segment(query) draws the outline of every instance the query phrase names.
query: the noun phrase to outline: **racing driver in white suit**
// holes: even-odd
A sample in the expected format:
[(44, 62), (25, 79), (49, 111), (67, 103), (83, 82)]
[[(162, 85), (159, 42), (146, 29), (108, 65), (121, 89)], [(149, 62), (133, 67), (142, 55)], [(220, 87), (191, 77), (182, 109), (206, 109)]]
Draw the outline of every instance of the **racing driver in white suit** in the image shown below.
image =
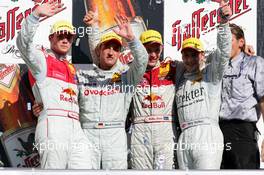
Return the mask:
[[(203, 68), (201, 62), (204, 58), (204, 52), (205, 50), (200, 40), (196, 38), (190, 38), (183, 41), (182, 50), (182, 57), (185, 70), (184, 72), (176, 82), (176, 102), (179, 121), (182, 132), (178, 141), (177, 154), (179, 166), (180, 169), (220, 169), (223, 150), (223, 136), (218, 123), (219, 112), (221, 100), (221, 85), (223, 73), (230, 57), (231, 49), (231, 40), (232, 38), (228, 22), (228, 18), (231, 14), (231, 10), (228, 4), (222, 0), (220, 4), (222, 13), (220, 13), (221, 21), (217, 37), (217, 47), (216, 51), (210, 54), (207, 59)], [(178, 68), (176, 74), (182, 73)]]

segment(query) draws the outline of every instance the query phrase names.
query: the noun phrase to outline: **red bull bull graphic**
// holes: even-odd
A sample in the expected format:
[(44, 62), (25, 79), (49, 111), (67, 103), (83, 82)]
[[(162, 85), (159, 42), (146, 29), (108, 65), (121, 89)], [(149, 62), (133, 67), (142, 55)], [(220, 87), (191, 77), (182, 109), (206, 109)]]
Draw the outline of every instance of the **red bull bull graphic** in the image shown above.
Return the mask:
[(60, 101), (64, 101), (65, 102), (78, 104), (77, 97), (77, 93), (71, 88), (65, 88), (67, 89), (62, 89), (62, 91), (60, 95)]
[(66, 88), (68, 89), (63, 89), (62, 93), (65, 93), (69, 95), (70, 96), (76, 96), (76, 92), (71, 88)]

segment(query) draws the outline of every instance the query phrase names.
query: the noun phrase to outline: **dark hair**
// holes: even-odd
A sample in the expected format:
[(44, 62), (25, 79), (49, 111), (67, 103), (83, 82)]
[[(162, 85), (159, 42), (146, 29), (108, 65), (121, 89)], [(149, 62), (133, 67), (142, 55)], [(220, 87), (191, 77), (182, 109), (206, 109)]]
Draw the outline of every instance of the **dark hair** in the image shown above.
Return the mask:
[(231, 24), (229, 25), (231, 30), (231, 33), (235, 36), (237, 40), (242, 39), (244, 40), (244, 44), (241, 49), (243, 52), (245, 49), (245, 47), (246, 43), (243, 29), (239, 26), (233, 23), (229, 23)]

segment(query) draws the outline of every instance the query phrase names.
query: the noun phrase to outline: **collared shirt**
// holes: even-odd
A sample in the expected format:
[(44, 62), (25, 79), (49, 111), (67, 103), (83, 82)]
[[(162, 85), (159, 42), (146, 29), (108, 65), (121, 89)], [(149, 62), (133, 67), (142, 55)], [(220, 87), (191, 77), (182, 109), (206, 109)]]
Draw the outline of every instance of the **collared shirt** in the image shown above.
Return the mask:
[(254, 56), (250, 57), (241, 52), (238, 56), (231, 60), (230, 60), (227, 68), (224, 73), (223, 79), (222, 90), (221, 99), (222, 97), (222, 102), (220, 110), (220, 119), (230, 120), (231, 119), (240, 119), (242, 120), (256, 122), (260, 116), (260, 112), (257, 106), (257, 104), (264, 95), (264, 58)]

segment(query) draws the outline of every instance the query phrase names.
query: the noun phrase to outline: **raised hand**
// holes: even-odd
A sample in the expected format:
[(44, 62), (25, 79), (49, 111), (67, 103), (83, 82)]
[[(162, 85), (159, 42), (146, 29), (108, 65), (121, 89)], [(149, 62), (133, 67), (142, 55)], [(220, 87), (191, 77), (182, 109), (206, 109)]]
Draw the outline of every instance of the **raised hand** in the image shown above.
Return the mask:
[(84, 16), (83, 21), (86, 25), (91, 26), (96, 25), (97, 23), (97, 26), (100, 22), (97, 15), (92, 11), (88, 11), (88, 13)]
[(161, 62), (165, 63), (169, 63), (173, 61), (173, 59), (172, 58), (168, 56), (169, 57), (167, 57)]
[(247, 55), (251, 56), (255, 55), (255, 51), (252, 45), (245, 45), (245, 50), (244, 51)]
[(42, 4), (35, 8), (37, 9), (34, 10), (34, 14), (39, 17), (50, 17), (57, 13), (63, 9), (63, 5), (65, 4), (61, 3), (60, 3), (56, 0), (50, 0), (49, 2), (45, 3)]
[(225, 23), (228, 22), (230, 17), (231, 17), (232, 13), (231, 6), (230, 8), (229, 2), (228, 2), (225, 0), (221, 0), (220, 2), (220, 6), (221, 10), (220, 13), (221, 19), (221, 23)]
[(116, 15), (118, 16), (114, 16), (116, 17), (114, 18), (118, 26), (119, 27), (112, 30), (115, 32), (115, 33), (128, 41), (132, 41), (135, 37), (130, 24), (127, 17), (126, 16)]

